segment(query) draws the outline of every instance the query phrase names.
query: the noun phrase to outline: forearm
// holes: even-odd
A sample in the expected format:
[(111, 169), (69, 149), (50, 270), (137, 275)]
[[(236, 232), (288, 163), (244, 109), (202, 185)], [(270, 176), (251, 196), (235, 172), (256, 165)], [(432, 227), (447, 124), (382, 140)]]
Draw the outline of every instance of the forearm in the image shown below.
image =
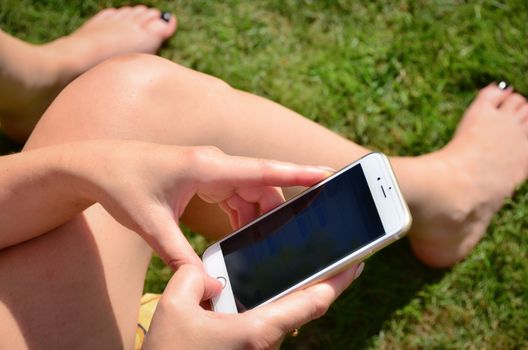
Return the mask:
[(79, 192), (72, 184), (72, 174), (76, 171), (73, 167), (71, 159), (77, 156), (77, 147), (71, 144), (43, 148), (26, 152), (0, 157), (0, 249), (20, 243), (45, 233), (63, 224), (93, 203)]

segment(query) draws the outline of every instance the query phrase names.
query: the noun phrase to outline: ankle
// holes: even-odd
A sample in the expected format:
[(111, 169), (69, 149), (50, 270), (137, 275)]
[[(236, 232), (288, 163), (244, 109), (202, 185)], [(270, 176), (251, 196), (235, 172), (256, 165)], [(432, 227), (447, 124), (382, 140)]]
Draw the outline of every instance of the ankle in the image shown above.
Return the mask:
[(67, 37), (62, 37), (52, 42), (41, 45), (38, 48), (44, 65), (51, 82), (59, 86), (65, 86), (79, 74), (79, 66), (76, 52), (67, 50), (61, 49), (62, 44)]
[(24, 143), (37, 121), (49, 104), (58, 93), (62, 85), (60, 74), (60, 63), (41, 45), (33, 45), (17, 40), (9, 55), (4, 56), (3, 74), (6, 78), (0, 86), (0, 92), (2, 96), (0, 103), (2, 130), (8, 137), (17, 142)]
[(457, 229), (471, 217), (475, 208), (473, 190), (469, 176), (453, 162), (449, 154), (444, 149), (417, 157), (398, 158), (394, 160), (395, 173), (400, 174), (402, 192), (407, 201), (413, 216), (413, 226), (412, 231), (429, 231), (428, 227), (433, 219), (436, 222), (441, 221), (446, 229)]

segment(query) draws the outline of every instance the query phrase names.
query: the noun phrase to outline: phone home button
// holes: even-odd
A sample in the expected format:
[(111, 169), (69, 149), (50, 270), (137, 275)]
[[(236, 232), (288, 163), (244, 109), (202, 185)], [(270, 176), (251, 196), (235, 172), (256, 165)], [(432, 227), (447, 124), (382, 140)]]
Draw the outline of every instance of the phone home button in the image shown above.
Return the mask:
[(217, 276), (219, 277), (216, 277), (219, 282), (221, 283), (223, 289), (225, 287), (226, 283), (226, 278), (222, 276)]

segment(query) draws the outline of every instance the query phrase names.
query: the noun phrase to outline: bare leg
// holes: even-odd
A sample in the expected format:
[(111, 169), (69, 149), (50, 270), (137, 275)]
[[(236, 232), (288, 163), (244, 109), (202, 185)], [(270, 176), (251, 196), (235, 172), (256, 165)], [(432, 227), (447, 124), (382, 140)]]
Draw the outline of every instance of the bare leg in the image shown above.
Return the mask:
[(55, 96), (73, 79), (101, 61), (119, 54), (137, 52), (154, 53), (165, 39), (172, 35), (176, 27), (176, 21), (173, 16), (168, 23), (160, 19), (160, 11), (140, 5), (133, 7), (125, 7), (118, 9), (107, 9), (100, 12), (72, 34), (43, 45), (31, 45), (10, 36), (0, 30), (0, 121), (3, 131), (14, 140), (21, 142), (25, 141), (38, 120)]
[[(127, 92), (98, 97), (101, 106), (109, 106), (123, 99), (118, 110), (113, 109), (112, 128), (104, 110), (92, 107), (80, 88), (67, 90), (62, 100), (80, 101), (74, 107), (83, 109), (83, 120), (76, 125), (93, 130), (95, 121), (101, 129), (97, 131), (100, 137), (137, 138), (154, 142), (193, 145), (214, 145), (231, 154), (280, 159), (300, 163), (341, 167), (365, 154), (367, 150), (277, 104), (256, 96), (233, 89), (219, 80), (179, 66), (160, 58), (146, 58), (131, 57), (121, 59), (125, 70), (137, 64), (137, 70), (147, 69), (156, 78), (150, 79), (140, 76), (124, 80), (119, 76), (127, 73), (108, 65), (97, 68), (98, 74), (111, 77), (116, 90)], [(526, 101), (519, 95), (490, 86), (481, 92), (464, 117), (453, 140), (442, 150), (416, 158), (392, 158), (393, 164), (403, 191), (413, 213), (414, 223), (410, 238), (417, 256), (428, 265), (440, 267), (449, 266), (465, 257), (482, 236), (492, 216), (516, 187), (526, 179), (528, 168), (528, 147), (526, 111)], [(205, 210), (205, 204), (195, 201), (184, 219), (196, 230), (210, 237), (218, 237), (230, 230), (222, 215), (212, 215), (212, 210)], [(64, 102), (50, 111), (65, 118), (54, 125), (55, 130), (66, 123), (66, 116), (75, 112)], [(87, 76), (82, 83), (94, 90), (99, 82)], [(38, 127), (51, 128), (50, 123), (43, 123)], [(60, 134), (68, 134), (68, 130), (62, 130)]]
[[(492, 217), (501, 207), (505, 199), (513, 194), (514, 190), (525, 181), (528, 175), (528, 105), (525, 98), (511, 90), (501, 91), (493, 84), (482, 90), (467, 110), (457, 129), (454, 137), (449, 144), (437, 152), (414, 159), (403, 159), (395, 162), (396, 170), (403, 185), (414, 215), (415, 221), (410, 237), (412, 246), (418, 258), (432, 266), (447, 267), (464, 258), (481, 239)], [(414, 190), (411, 186), (416, 186), (420, 191)]]
[[(46, 113), (29, 140), (27, 148), (86, 139), (108, 138), (137, 139), (160, 143), (190, 145), (215, 145), (228, 153), (281, 159), (304, 163), (327, 165), (337, 168), (359, 157), (367, 151), (284, 108), (264, 99), (235, 90), (218, 80), (173, 64), (160, 58), (136, 55), (111, 60), (97, 67), (74, 82), (62, 92)], [(11, 335), (15, 343), (23, 337), (29, 346), (39, 340), (42, 347), (65, 348), (80, 344), (94, 348), (94, 343), (131, 346), (138, 301), (150, 251), (136, 235), (119, 226), (99, 206), (94, 206), (74, 221), (48, 234), (0, 253), (0, 280), (13, 281), (12, 270), (18, 271), (25, 284), (7, 283), (0, 297), (5, 308), (0, 307), (1, 331)], [(454, 140), (442, 151), (415, 159), (393, 159), (404, 192), (413, 210), (417, 231), (410, 236), (419, 257), (432, 265), (449, 265), (463, 257), (482, 235), (491, 215), (515, 186), (526, 178), (528, 153), (527, 128), (528, 108), (518, 95), (498, 93), (491, 88), (482, 93), (468, 112)], [(186, 213), (187, 222), (211, 238), (223, 234), (226, 229), (222, 222), (207, 221), (213, 211), (196, 202)], [(57, 318), (63, 322), (61, 332), (44, 328), (29, 331), (32, 326), (53, 323)], [(483, 170), (490, 173), (472, 185), (465, 180)], [(32, 308), (20, 308), (16, 300), (36, 300)], [(51, 314), (40, 302), (50, 305), (64, 303)], [(27, 265), (27, 256), (33, 256), (34, 264)], [(91, 334), (99, 334), (95, 341)], [(71, 309), (79, 310), (74, 316)]]

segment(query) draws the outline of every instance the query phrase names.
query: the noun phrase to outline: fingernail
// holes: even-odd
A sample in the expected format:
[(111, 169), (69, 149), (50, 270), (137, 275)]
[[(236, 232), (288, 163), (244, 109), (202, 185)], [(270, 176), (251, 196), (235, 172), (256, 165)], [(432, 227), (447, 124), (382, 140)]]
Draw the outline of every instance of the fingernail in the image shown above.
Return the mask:
[(499, 89), (504, 90), (506, 90), (509, 86), (509, 84), (505, 81), (500, 81), (497, 85)]
[(362, 273), (364, 269), (364, 265), (365, 265), (363, 261), (357, 268), (355, 274), (355, 279), (357, 279)]
[(334, 172), (335, 174), (336, 170), (330, 167), (326, 166), (318, 166), (318, 168), (329, 172), (333, 174)]
[(160, 18), (164, 21), (168, 23), (170, 21), (171, 17), (171, 13), (169, 12), (164, 11), (163, 13), (162, 11)]
[(215, 287), (214, 294), (215, 295), (219, 294), (221, 292), (225, 285), (221, 282), (220, 281), (219, 279), (208, 276), (212, 282)]
[(207, 275), (204, 280), (204, 284), (206, 287), (203, 298), (203, 300), (207, 300), (211, 298), (220, 294), (223, 288), (222, 284), (215, 278), (212, 277)]

